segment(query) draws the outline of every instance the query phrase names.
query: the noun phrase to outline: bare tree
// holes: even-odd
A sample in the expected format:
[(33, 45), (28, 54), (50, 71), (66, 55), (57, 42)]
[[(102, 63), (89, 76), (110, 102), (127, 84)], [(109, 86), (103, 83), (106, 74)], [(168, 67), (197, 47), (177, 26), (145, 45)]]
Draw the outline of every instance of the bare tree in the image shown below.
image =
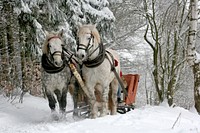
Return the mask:
[(168, 104), (171, 105), (173, 104), (173, 99), (175, 91), (177, 90), (181, 72), (184, 62), (184, 43), (186, 38), (184, 29), (186, 17), (185, 13), (186, 13), (185, 6), (186, 8), (186, 1), (167, 1), (153, 0), (147, 1), (149, 0), (143, 0), (144, 7), (144, 11), (147, 22), (147, 27), (144, 36), (145, 41), (149, 44), (153, 51), (153, 61), (154, 69), (152, 73), (157, 94), (158, 94), (158, 103), (163, 102), (165, 98), (168, 100)]
[(116, 47), (118, 48), (123, 46), (125, 48), (129, 49), (133, 47), (133, 44), (131, 44), (130, 39), (133, 35), (134, 36), (136, 31), (145, 25), (145, 20), (143, 16), (141, 14), (141, 9), (142, 1), (140, 0), (124, 0), (126, 1), (121, 1), (119, 2), (115, 1), (110, 2), (111, 4), (111, 9), (116, 19), (115, 24), (115, 35), (116, 33), (115, 39)]

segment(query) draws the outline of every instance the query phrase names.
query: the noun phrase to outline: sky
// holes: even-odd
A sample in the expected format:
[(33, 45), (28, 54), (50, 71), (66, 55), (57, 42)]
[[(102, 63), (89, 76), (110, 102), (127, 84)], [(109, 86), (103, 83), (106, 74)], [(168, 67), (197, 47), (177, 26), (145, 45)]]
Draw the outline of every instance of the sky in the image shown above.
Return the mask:
[[(49, 108), (47, 99), (36, 97), (26, 94), (24, 97), (23, 103), (19, 103), (17, 98), (13, 100), (7, 98), (0, 94), (0, 133), (200, 133), (200, 116), (193, 110), (186, 110), (180, 107), (168, 107), (166, 103), (159, 106), (149, 106), (147, 105), (133, 110), (124, 114), (119, 114), (112, 116), (110, 115), (94, 119), (85, 118), (87, 119), (80, 119), (74, 118), (71, 113), (67, 114), (64, 118), (57, 121), (53, 120), (51, 116), (51, 112)], [(67, 110), (72, 109), (73, 105), (72, 101), (70, 96), (68, 96), (68, 103)]]

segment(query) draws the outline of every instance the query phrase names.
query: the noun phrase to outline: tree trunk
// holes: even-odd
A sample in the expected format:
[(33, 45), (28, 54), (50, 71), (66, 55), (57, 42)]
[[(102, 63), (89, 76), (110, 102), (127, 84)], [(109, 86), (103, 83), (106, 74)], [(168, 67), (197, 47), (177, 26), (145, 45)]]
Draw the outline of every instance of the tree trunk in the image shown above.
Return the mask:
[(14, 33), (13, 24), (13, 5), (9, 2), (8, 2), (4, 4), (4, 6), (6, 10), (6, 14), (5, 18), (7, 21), (6, 29), (7, 41), (8, 51), (9, 63), (8, 61), (9, 65), (9, 78), (10, 84), (12, 88), (9, 89), (12, 89), (11, 92), (8, 93), (13, 94), (13, 92), (15, 87), (14, 83), (15, 79), (14, 78), (15, 74), (14, 59), (15, 55), (14, 46), (14, 42), (13, 31)]
[[(153, 75), (155, 88), (158, 95), (158, 101), (156, 101), (160, 103), (163, 102), (164, 98), (163, 93), (164, 95), (164, 87), (160, 80), (159, 79), (159, 65), (160, 65), (158, 61), (160, 59), (159, 56), (159, 46), (158, 29), (155, 20), (155, 10), (154, 0), (152, 0), (152, 11), (153, 11), (152, 15), (149, 15), (148, 12), (148, 5), (146, 0), (143, 0), (144, 8), (145, 12), (146, 12), (145, 16), (148, 22), (148, 24), (145, 33), (144, 37), (145, 41), (149, 44), (153, 51), (153, 61), (154, 69), (152, 73)], [(153, 43), (150, 42), (147, 36), (148, 30), (149, 32), (149, 26), (150, 28), (151, 34), (154, 41)]]
[(3, 23), (3, 30), (1, 32), (3, 37), (1, 41), (2, 45), (2, 53), (1, 51), (2, 57), (2, 65), (3, 70), (2, 74), (3, 80), (1, 80), (1, 83), (7, 96), (10, 96), (14, 88), (13, 86), (13, 82), (11, 81), (12, 77), (12, 75), (11, 77), (13, 71), (11, 63), (13, 55), (12, 57), (11, 53), (12, 53), (14, 48), (13, 47), (13, 34), (12, 36), (13, 31), (11, 25), (11, 18), (13, 10), (13, 7), (10, 1), (3, 1), (2, 17), (6, 20), (6, 23)]
[(200, 113), (200, 64), (199, 62), (195, 62), (197, 59), (195, 51), (196, 52), (195, 46), (196, 40), (197, 29), (198, 11), (197, 7), (198, 5), (198, 0), (190, 0), (190, 8), (189, 27), (189, 31), (187, 49), (187, 60), (190, 66), (192, 67), (194, 76), (194, 95), (195, 107), (198, 113)]
[(198, 63), (199, 64), (194, 64), (193, 66), (194, 80), (194, 95), (195, 107), (198, 113), (200, 114), (200, 64)]
[[(4, 91), (8, 92), (8, 90), (4, 90), (7, 88), (9, 79), (8, 74), (9, 71), (8, 66), (9, 66), (8, 63), (8, 58), (7, 43), (6, 37), (5, 24), (2, 20), (1, 22), (3, 23), (0, 23), (0, 32), (1, 30), (0, 35), (0, 69), (1, 67), (0, 71), (1, 69), (0, 73), (1, 77), (0, 75), (0, 87), (1, 87), (0, 89), (5, 89), (0, 91)], [(1, 18), (3, 18), (2, 16)]]

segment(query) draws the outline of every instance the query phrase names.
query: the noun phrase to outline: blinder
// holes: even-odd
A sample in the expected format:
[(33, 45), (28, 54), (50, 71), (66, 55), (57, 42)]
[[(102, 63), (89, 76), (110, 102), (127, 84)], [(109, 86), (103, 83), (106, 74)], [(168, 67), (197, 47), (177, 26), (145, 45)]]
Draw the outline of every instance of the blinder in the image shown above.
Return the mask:
[[(62, 51), (55, 51), (52, 55), (49, 51), (50, 47), (49, 44), (49, 42), (47, 45), (48, 49), (48, 53), (49, 53), (51, 59), (53, 59), (53, 56), (56, 55), (61, 55), (62, 57), (63, 53)], [(46, 41), (50, 42), (49, 41), (54, 38), (59, 38), (60, 40), (62, 39), (58, 36), (53, 36)], [(63, 57), (62, 58), (63, 60)]]
[[(61, 56), (62, 60), (64, 61), (65, 60), (64, 53), (63, 51), (55, 51), (52, 53), (50, 52), (50, 48), (49, 43), (47, 44), (48, 52), (47, 56), (49, 59), (49, 61), (53, 62), (54, 58), (53, 57), (54, 55), (58, 55)], [(62, 39), (58, 36), (53, 36), (47, 40), (49, 42), (51, 39), (56, 38), (60, 39), (60, 40)], [(63, 46), (62, 45), (62, 47), (63, 47)]]
[[(87, 46), (78, 42), (80, 41), (78, 39), (77, 44), (78, 48), (77, 46), (77, 51), (81, 49), (86, 51), (87, 52), (93, 47), (94, 39), (94, 34), (93, 36), (92, 31), (90, 34), (91, 36), (88, 42), (88, 45)], [(93, 42), (91, 45), (91, 40), (93, 40)]]

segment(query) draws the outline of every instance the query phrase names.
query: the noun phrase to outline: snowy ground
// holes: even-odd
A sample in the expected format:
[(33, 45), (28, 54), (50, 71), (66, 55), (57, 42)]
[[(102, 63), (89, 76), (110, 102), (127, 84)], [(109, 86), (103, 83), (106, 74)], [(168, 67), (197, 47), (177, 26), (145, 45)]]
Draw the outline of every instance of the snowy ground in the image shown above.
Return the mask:
[[(50, 119), (50, 110), (46, 99), (25, 95), (23, 104), (18, 103), (16, 99), (12, 104), (4, 96), (0, 96), (0, 133), (200, 133), (200, 116), (196, 114), (182, 108), (178, 107), (172, 108), (165, 106), (156, 106), (158, 107), (147, 106), (140, 108), (134, 110), (125, 114), (120, 114), (113, 116), (106, 116), (102, 118), (92, 119), (86, 119), (77, 121), (73, 119), (72, 114), (68, 114), (64, 120), (54, 121)], [(69, 109), (72, 107), (72, 103), (68, 103)]]

